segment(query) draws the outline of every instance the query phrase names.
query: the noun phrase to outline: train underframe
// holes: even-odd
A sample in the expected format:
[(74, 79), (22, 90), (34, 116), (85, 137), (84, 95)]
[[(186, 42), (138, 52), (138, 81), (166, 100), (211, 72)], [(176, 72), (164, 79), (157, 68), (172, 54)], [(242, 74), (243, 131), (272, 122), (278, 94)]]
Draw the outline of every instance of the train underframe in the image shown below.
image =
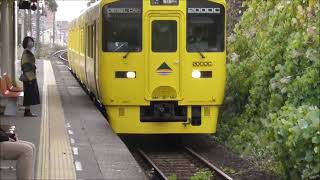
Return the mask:
[(177, 102), (151, 102), (149, 106), (105, 106), (108, 116), (108, 120), (115, 133), (122, 134), (211, 134), (216, 132), (217, 121), (219, 109), (219, 106), (210, 106), (188, 105), (179, 106)]

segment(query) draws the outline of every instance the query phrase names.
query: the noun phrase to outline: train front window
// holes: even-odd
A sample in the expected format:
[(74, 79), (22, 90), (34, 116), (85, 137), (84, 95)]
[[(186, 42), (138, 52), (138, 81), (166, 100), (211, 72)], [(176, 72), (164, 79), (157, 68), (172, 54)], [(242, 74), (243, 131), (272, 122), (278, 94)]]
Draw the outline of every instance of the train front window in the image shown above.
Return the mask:
[(156, 20), (152, 22), (152, 51), (155, 52), (176, 52), (177, 48), (177, 22), (173, 20)]
[(104, 6), (103, 11), (103, 17), (102, 38), (103, 42), (102, 43), (102, 47), (103, 51), (108, 52), (141, 52), (142, 48), (142, 9), (139, 5), (135, 4), (127, 8), (126, 4), (112, 3), (109, 5)]
[(200, 2), (193, 1), (189, 1), (191, 5), (188, 6), (187, 25), (187, 52), (223, 52), (225, 44), (225, 22), (224, 17), (225, 15), (223, 6), (216, 3), (208, 2), (203, 3), (199, 4)]

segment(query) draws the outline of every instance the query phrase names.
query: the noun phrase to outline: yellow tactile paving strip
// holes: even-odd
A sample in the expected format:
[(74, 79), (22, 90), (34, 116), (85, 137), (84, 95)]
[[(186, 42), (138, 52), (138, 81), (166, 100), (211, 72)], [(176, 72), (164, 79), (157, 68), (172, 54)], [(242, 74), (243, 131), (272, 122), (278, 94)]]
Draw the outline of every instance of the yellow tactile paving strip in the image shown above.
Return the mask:
[(37, 169), (36, 176), (37, 179), (76, 179), (75, 166), (74, 168), (73, 157), (72, 152), (67, 133), (65, 126), (65, 122), (63, 109), (61, 103), (60, 97), (56, 83), (52, 67), (50, 61), (44, 60), (44, 80), (43, 87), (42, 110), (42, 116), (39, 148), (38, 157)]

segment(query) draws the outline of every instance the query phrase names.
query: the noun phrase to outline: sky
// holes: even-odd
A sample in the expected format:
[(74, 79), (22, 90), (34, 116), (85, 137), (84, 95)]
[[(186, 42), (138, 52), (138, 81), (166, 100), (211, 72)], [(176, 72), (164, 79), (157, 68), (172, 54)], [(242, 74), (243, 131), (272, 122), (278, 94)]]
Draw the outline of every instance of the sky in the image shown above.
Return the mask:
[(70, 21), (74, 19), (79, 14), (81, 10), (85, 9), (87, 6), (88, 0), (56, 0), (58, 7), (56, 15), (56, 21)]

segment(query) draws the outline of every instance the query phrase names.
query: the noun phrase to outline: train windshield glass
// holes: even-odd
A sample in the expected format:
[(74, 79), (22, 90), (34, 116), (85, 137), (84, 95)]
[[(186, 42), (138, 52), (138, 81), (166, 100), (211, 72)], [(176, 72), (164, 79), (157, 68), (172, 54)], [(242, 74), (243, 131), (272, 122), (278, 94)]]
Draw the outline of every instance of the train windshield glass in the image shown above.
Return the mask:
[(188, 7), (187, 28), (187, 48), (188, 52), (224, 52), (225, 37), (224, 39), (225, 29), (225, 18), (224, 20), (225, 14), (224, 7), (215, 3), (209, 2), (198, 4), (197, 2), (192, 5), (193, 0)]
[(152, 51), (155, 52), (176, 52), (177, 48), (177, 22), (173, 20), (157, 20), (152, 22)]
[(142, 7), (133, 7), (127, 8), (118, 3), (114, 3), (110, 5), (106, 5), (103, 9), (103, 30), (102, 37), (103, 41), (102, 45), (103, 51), (108, 52), (140, 52), (142, 49)]

